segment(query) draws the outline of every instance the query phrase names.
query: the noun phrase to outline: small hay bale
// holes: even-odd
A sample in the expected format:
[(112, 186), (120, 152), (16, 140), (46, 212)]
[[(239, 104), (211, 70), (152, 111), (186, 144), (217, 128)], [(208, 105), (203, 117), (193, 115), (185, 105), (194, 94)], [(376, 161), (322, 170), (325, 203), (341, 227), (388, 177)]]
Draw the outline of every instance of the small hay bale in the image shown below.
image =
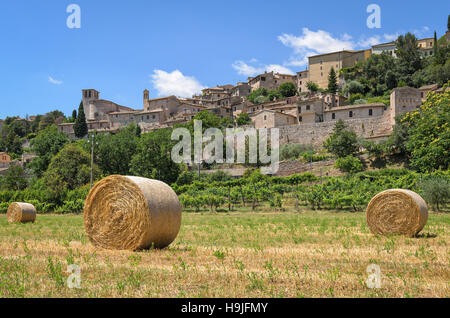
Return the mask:
[(32, 204), (26, 203), (13, 202), (9, 207), (7, 211), (7, 216), (9, 224), (10, 223), (26, 223), (30, 222), (34, 223), (36, 218), (36, 210), (35, 208)]
[(106, 177), (94, 186), (87, 197), (84, 210), (84, 224), (87, 235), (94, 246), (101, 248), (113, 250), (139, 250), (151, 248), (165, 248), (173, 242), (178, 234), (181, 226), (181, 206), (177, 194), (166, 184), (160, 181), (137, 177), (123, 176), (116, 176)]
[(415, 236), (424, 228), (428, 218), (428, 208), (426, 203), (421, 196), (414, 192), (409, 190), (395, 189), (391, 189), (380, 193), (371, 200), (367, 208), (367, 223), (372, 233), (380, 235), (400, 235)]

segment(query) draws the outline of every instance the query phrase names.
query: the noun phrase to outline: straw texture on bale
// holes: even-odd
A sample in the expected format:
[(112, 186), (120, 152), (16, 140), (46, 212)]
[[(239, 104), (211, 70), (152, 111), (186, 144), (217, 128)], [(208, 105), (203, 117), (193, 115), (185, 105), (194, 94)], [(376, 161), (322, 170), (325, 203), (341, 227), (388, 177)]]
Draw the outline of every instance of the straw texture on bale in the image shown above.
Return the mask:
[(425, 227), (428, 217), (428, 208), (426, 203), (421, 196), (411, 190), (394, 189), (382, 192), (375, 196), (370, 202), (367, 208), (367, 223), (372, 233), (380, 235), (390, 235), (388, 234), (400, 235), (415, 236)]
[(84, 211), (84, 224), (86, 232), (91, 242), (97, 247), (116, 250), (138, 250), (152, 248), (164, 248), (171, 244), (178, 234), (181, 226), (181, 207), (178, 197), (171, 187), (160, 181), (137, 177), (123, 176), (110, 176), (97, 183), (90, 192), (86, 200)]
[(9, 207), (7, 211), (7, 218), (9, 223), (24, 223), (33, 222), (34, 224), (36, 217), (36, 210), (35, 208), (32, 204), (26, 203), (13, 202)]

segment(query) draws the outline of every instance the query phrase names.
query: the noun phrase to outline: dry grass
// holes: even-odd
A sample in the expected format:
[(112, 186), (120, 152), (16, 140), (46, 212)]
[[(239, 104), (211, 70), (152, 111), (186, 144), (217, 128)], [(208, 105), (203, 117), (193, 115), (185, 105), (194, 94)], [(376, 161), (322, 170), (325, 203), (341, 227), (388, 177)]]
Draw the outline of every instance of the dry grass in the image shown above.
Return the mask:
[[(5, 216), (0, 216), (0, 297), (449, 297), (450, 270), (448, 249), (450, 216), (443, 214), (431, 214), (423, 235), (417, 238), (395, 237), (378, 237), (371, 234), (365, 222), (364, 213), (306, 212), (205, 214), (184, 213), (181, 232), (169, 249), (138, 252), (98, 250), (91, 245), (84, 233), (82, 216), (40, 216), (36, 224), (8, 224)], [(80, 264), (82, 273), (82, 289), (72, 290), (66, 287), (66, 269), (68, 264)], [(368, 289), (366, 267), (371, 264), (379, 264), (382, 272), (382, 289)]]

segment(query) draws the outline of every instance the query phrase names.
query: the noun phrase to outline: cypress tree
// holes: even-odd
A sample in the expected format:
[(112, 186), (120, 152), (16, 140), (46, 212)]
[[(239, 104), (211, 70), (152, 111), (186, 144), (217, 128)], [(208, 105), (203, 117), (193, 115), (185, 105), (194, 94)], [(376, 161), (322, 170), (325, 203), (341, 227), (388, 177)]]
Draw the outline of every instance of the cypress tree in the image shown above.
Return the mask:
[(433, 55), (436, 56), (438, 52), (438, 49), (437, 34), (435, 30), (434, 35), (433, 51)]
[(75, 121), (77, 117), (77, 112), (75, 108), (72, 113), (72, 119)]
[(336, 94), (337, 90), (338, 90), (337, 77), (336, 73), (333, 67), (332, 67), (329, 73), (328, 82), (328, 92), (334, 94)]
[(74, 129), (75, 135), (77, 138), (81, 138), (85, 137), (88, 133), (88, 127), (86, 121), (85, 113), (84, 112), (83, 103), (81, 102), (79, 106), (78, 115), (75, 121)]

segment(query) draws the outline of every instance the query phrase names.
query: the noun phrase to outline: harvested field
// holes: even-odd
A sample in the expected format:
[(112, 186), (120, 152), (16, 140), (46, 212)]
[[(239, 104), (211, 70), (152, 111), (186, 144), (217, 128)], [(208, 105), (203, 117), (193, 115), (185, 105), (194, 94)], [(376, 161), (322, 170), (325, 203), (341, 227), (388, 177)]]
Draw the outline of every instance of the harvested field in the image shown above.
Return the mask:
[[(9, 224), (5, 215), (0, 215), (0, 297), (450, 297), (450, 269), (449, 264), (450, 215), (431, 213), (426, 226), (419, 236), (414, 238), (399, 236), (384, 237), (372, 235), (366, 223), (365, 213), (305, 211), (299, 213), (292, 211), (275, 213), (242, 211), (231, 213), (184, 213), (181, 231), (174, 243), (168, 249), (137, 252), (100, 250), (94, 247), (85, 234), (82, 215), (40, 215), (35, 224)], [(371, 289), (366, 286), (367, 268), (371, 264), (378, 264), (381, 270), (381, 289)], [(66, 282), (69, 275), (66, 271), (69, 264), (78, 264), (81, 268), (81, 289), (69, 289)]]

